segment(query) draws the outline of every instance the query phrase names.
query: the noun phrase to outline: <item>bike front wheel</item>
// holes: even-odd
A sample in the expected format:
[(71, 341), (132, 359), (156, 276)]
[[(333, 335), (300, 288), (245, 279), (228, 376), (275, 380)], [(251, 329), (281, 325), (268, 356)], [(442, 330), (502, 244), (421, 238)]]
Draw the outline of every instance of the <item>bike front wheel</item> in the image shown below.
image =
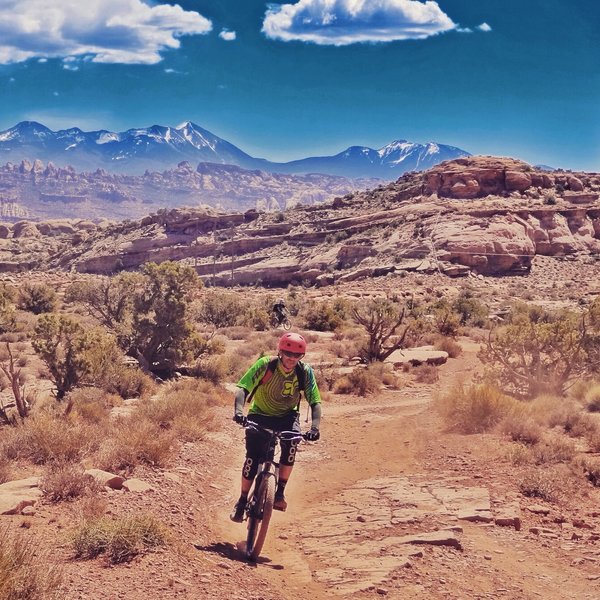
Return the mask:
[(257, 560), (263, 547), (266, 537), (270, 520), (272, 516), (275, 492), (275, 477), (271, 474), (267, 474), (262, 480), (256, 494), (254, 506), (248, 520), (248, 531), (246, 547), (246, 554), (249, 559), (253, 561)]
[(291, 328), (291, 324), (290, 320), (286, 317), (282, 322), (282, 326), (285, 331), (289, 331)]

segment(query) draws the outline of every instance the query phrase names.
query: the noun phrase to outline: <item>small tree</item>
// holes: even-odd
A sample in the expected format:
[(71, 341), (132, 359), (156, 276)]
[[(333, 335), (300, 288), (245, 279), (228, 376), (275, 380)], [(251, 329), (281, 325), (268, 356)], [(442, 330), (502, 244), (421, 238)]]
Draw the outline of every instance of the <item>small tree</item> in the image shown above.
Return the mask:
[(377, 299), (368, 302), (364, 307), (352, 307), (351, 313), (355, 321), (365, 329), (368, 337), (366, 345), (359, 349), (359, 353), (364, 362), (370, 363), (376, 361), (383, 361), (391, 355), (395, 350), (405, 347), (405, 342), (410, 328), (408, 324), (404, 325), (401, 334), (396, 333), (405, 321), (406, 307), (401, 307), (397, 304), (387, 299)]
[(511, 323), (490, 332), (486, 345), (480, 350), (479, 357), (488, 368), (488, 376), (495, 380), (502, 389), (518, 396), (532, 398), (544, 392), (564, 394), (567, 388), (579, 379), (592, 376), (600, 366), (600, 322), (595, 313), (600, 311), (597, 300), (585, 314), (577, 314), (572, 312), (550, 313), (538, 307), (516, 307), (511, 317)]
[[(30, 399), (27, 398), (25, 392), (25, 376), (22, 371), (22, 368), (17, 366), (17, 361), (15, 358), (9, 342), (5, 342), (5, 351), (4, 355), (0, 355), (0, 368), (11, 388), (18, 414), (23, 419), (28, 416), (30, 405)], [(4, 408), (0, 406), (0, 410), (3, 420), (8, 421), (8, 416)]]
[(201, 287), (202, 283), (194, 269), (174, 262), (164, 262), (159, 265), (155, 263), (148, 263), (143, 267), (144, 285), (134, 299), (133, 313), (132, 342), (130, 353), (134, 353), (144, 370), (161, 370), (169, 373), (173, 372), (177, 364), (197, 356), (203, 346), (202, 341), (189, 322), (189, 308), (193, 293)]
[(19, 290), (19, 306), (24, 310), (31, 312), (36, 315), (44, 313), (49, 313), (53, 311), (57, 304), (57, 296), (55, 291), (49, 286), (43, 283), (38, 284), (32, 283), (24, 283)]
[(33, 348), (47, 366), (53, 383), (56, 387), (56, 396), (58, 401), (62, 400), (67, 393), (76, 386), (83, 377), (88, 373), (90, 365), (85, 353), (90, 348), (91, 341), (82, 326), (70, 317), (53, 314), (47, 314), (40, 317), (34, 331)]

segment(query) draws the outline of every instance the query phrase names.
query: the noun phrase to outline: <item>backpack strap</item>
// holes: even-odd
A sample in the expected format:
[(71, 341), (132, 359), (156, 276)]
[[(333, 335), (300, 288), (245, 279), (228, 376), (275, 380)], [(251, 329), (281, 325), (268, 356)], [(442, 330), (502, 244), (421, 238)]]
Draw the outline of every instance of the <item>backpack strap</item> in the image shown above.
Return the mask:
[(267, 365), (264, 375), (246, 398), (246, 402), (250, 402), (254, 394), (260, 385), (267, 383), (272, 377), (275, 370), (277, 366), (278, 358), (276, 357), (269, 361)]

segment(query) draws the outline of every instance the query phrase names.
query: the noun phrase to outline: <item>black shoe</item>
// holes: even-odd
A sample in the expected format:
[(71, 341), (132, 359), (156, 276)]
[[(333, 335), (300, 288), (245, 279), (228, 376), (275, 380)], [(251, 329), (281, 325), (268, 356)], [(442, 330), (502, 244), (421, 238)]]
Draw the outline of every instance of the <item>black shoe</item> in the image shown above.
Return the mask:
[(283, 494), (279, 495), (276, 495), (274, 501), (273, 508), (276, 510), (280, 511), (285, 512), (287, 508), (287, 503)]
[(243, 522), (244, 518), (244, 515), (246, 507), (246, 501), (239, 500), (235, 505), (233, 510), (230, 515), (230, 519), (234, 522), (239, 523)]

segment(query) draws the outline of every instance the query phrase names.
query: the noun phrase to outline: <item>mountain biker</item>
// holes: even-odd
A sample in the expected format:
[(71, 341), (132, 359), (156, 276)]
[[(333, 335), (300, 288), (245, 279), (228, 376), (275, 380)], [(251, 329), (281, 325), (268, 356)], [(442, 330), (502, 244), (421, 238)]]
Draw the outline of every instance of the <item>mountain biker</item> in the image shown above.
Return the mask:
[(279, 298), (275, 303), (272, 308), (272, 312), (277, 321), (278, 324), (281, 324), (287, 315), (287, 309), (283, 298)]
[[(320, 439), (321, 398), (312, 367), (299, 361), (305, 354), (307, 345), (304, 337), (296, 333), (286, 333), (279, 340), (277, 358), (263, 357), (254, 363), (238, 382), (238, 390), (235, 395), (233, 420), (244, 427), (248, 423), (255, 423), (260, 426), (277, 431), (294, 431), (300, 433), (299, 416), (300, 394), (302, 390), (311, 408), (311, 428), (305, 435), (305, 440), (314, 441)], [(255, 429), (246, 428), (246, 457), (242, 467), (241, 493), (230, 516), (232, 521), (242, 522), (250, 488), (257, 472), (260, 458), (267, 451), (266, 445), (269, 441), (265, 434)], [(281, 451), (279, 477), (273, 509), (286, 511), (285, 488), (293, 469), (298, 441), (281, 440)], [(252, 398), (247, 418), (244, 416), (243, 407), (249, 393)], [(299, 370), (305, 383), (300, 391)], [(266, 382), (270, 366), (273, 365), (271, 376)]]

